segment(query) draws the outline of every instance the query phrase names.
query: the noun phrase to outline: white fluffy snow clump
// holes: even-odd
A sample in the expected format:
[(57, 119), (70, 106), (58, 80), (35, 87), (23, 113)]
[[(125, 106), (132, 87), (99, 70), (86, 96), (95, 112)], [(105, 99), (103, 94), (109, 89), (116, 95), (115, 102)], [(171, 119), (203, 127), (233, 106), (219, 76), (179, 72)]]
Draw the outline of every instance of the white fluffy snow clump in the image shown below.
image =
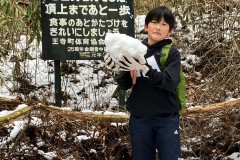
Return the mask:
[(127, 53), (131, 55), (132, 57), (136, 58), (137, 53), (138, 54), (142, 55), (146, 54), (147, 50), (147, 47), (138, 40), (125, 34), (115, 33), (106, 33), (105, 42), (106, 48), (106, 52), (110, 54), (110, 55), (116, 63), (117, 62), (119, 61), (122, 54)]

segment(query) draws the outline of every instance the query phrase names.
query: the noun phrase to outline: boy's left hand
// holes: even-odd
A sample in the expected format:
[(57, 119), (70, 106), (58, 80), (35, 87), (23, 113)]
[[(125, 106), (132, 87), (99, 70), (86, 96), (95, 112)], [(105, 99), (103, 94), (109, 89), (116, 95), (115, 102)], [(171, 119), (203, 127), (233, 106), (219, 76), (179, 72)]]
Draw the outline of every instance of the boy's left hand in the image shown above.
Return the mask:
[(121, 66), (119, 67), (129, 71), (134, 70), (140, 71), (144, 73), (145, 75), (149, 70), (149, 69), (146, 65), (146, 61), (144, 57), (141, 55), (137, 55), (137, 57), (136, 57), (139, 62), (138, 62), (128, 54), (126, 53), (122, 55), (121, 58), (119, 65)]

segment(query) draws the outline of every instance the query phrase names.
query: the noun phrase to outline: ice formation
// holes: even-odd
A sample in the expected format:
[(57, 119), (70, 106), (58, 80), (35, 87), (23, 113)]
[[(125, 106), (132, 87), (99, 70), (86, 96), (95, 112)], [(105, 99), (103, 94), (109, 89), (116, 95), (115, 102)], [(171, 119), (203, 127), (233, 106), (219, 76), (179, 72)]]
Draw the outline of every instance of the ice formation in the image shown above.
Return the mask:
[(120, 58), (123, 53), (129, 53), (132, 57), (136, 58), (137, 53), (138, 54), (142, 55), (146, 54), (147, 48), (146, 46), (142, 44), (139, 40), (129, 36), (125, 34), (115, 33), (107, 33), (105, 38), (106, 52), (109, 53), (115, 62), (118, 62)]

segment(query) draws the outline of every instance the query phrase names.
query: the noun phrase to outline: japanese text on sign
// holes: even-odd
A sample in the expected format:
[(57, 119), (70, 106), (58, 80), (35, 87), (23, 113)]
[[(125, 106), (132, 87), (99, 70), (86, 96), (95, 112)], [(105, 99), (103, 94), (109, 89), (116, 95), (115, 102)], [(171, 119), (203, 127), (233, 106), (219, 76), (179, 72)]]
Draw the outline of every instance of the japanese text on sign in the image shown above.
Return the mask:
[(42, 0), (42, 10), (43, 44), (43, 52), (47, 53), (47, 55), (43, 55), (44, 59), (101, 59), (105, 50), (104, 45), (104, 39), (107, 32), (118, 32), (128, 34), (133, 36), (133, 16), (132, 1), (128, 2), (127, 0)]

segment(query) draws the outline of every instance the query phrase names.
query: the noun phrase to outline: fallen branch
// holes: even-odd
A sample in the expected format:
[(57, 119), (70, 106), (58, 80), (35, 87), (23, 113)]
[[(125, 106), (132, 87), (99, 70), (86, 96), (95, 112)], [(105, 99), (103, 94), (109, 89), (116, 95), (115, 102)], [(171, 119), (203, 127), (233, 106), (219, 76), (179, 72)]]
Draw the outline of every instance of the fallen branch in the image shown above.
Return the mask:
[(37, 108), (44, 112), (48, 113), (52, 113), (54, 115), (66, 118), (70, 120), (79, 121), (95, 121), (106, 122), (110, 122), (123, 123), (128, 121), (129, 116), (127, 115), (111, 114), (107, 114), (104, 112), (83, 112), (67, 110), (63, 110), (63, 109), (52, 106), (41, 106)]
[[(77, 121), (90, 120), (104, 122), (113, 122), (120, 123), (127, 122), (129, 117), (129, 115), (116, 115), (118, 114), (106, 115), (103, 111), (102, 114), (101, 114), (94, 112), (87, 113), (75, 111), (65, 110), (61, 110), (63, 109), (59, 108), (48, 106), (43, 106), (38, 108), (48, 113), (51, 112), (56, 115), (67, 118), (70, 120), (79, 120)], [(214, 111), (219, 110), (228, 109), (234, 107), (240, 107), (240, 99), (236, 99), (238, 100), (233, 100), (221, 103), (217, 103), (204, 106), (200, 107), (191, 108), (187, 109), (183, 112), (183, 116), (186, 116), (192, 114), (197, 114), (201, 113)]]
[(210, 112), (222, 109), (228, 109), (234, 107), (240, 107), (240, 99), (235, 99), (237, 100), (233, 100), (225, 102), (212, 104), (199, 107), (190, 108), (186, 109), (183, 113), (183, 117), (184, 116), (191, 114), (197, 114), (201, 113)]
[(30, 106), (23, 108), (12, 113), (4, 117), (0, 117), (0, 127), (2, 127), (8, 124), (10, 124), (16, 120), (22, 117), (25, 117), (29, 115), (30, 114), (34, 107), (33, 106)]
[[(26, 107), (4, 117), (0, 117), (0, 127), (4, 126), (11, 123), (16, 120), (22, 117), (25, 117), (30, 114), (32, 110), (39, 110), (46, 113), (51, 114), (54, 116), (58, 116), (73, 121), (97, 121), (111, 123), (109, 122), (123, 123), (128, 121), (129, 117), (129, 115), (109, 114), (104, 113), (106, 112), (83, 112), (68, 110), (64, 110), (64, 109), (53, 106), (47, 106), (39, 104), (40, 105)], [(192, 114), (197, 114), (219, 110), (228, 109), (234, 107), (240, 107), (240, 99), (236, 99), (238, 100), (233, 100), (221, 103), (217, 103), (204, 106), (200, 107), (190, 108), (186, 109), (183, 113), (183, 117), (184, 116)], [(41, 114), (41, 112), (40, 113), (37, 114)]]

